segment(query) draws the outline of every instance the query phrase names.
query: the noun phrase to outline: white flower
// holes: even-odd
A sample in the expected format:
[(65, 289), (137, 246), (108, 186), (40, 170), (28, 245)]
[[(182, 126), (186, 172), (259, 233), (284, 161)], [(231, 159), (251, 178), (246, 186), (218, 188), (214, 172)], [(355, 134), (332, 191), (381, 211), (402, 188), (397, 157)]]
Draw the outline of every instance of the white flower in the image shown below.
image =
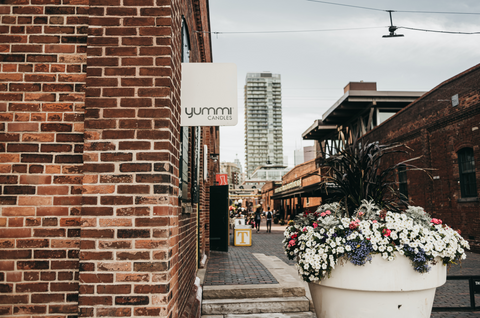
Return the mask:
[[(353, 251), (351, 245), (355, 246), (362, 241), (366, 243), (368, 238), (374, 254), (380, 254), (382, 258), (392, 261), (395, 257), (393, 252), (397, 251), (400, 255), (404, 255), (404, 244), (408, 246), (417, 254), (421, 248), (425, 253), (428, 260), (438, 256), (444, 258), (444, 262), (452, 262), (465, 258), (465, 249), (469, 249), (469, 244), (456, 232), (451, 228), (442, 226), (424, 227), (416, 223), (406, 214), (388, 212), (384, 221), (374, 223), (370, 220), (359, 221), (357, 231), (352, 231), (348, 237), (337, 236), (333, 234), (342, 232), (343, 228), (348, 228), (349, 224), (357, 219), (347, 218), (335, 219), (334, 215), (329, 216), (328, 222), (323, 222), (327, 218), (320, 218), (318, 231), (314, 231), (312, 226), (300, 224), (288, 228), (284, 233), (283, 243), (286, 249), (286, 253), (291, 259), (297, 257), (296, 269), (308, 281), (318, 281), (324, 278), (328, 271), (334, 269), (338, 261), (337, 256)], [(293, 251), (288, 244), (293, 234), (298, 234), (296, 247)], [(380, 230), (386, 227), (391, 230), (389, 237), (385, 237)], [(401, 244), (392, 245), (392, 242), (399, 240)], [(332, 205), (327, 205), (329, 210), (333, 210)], [(322, 241), (326, 232), (327, 240)], [(335, 210), (338, 211), (338, 205), (335, 205)], [(378, 216), (379, 210), (374, 211)], [(325, 207), (322, 211), (328, 210)]]

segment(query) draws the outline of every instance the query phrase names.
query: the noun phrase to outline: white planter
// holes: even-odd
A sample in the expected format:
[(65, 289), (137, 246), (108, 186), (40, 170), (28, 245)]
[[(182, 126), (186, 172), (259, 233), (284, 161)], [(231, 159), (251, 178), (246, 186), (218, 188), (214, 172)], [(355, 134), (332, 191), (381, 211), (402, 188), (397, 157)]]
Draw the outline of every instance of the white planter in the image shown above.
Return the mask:
[(315, 283), (308, 283), (315, 307), (317, 318), (423, 318), (430, 318), (436, 288), (446, 283), (446, 267), (439, 260), (428, 273), (420, 274), (414, 270), (410, 260), (406, 256), (397, 255), (394, 261), (390, 262), (382, 259), (380, 255), (374, 254), (371, 264), (367, 262), (364, 266), (356, 266), (349, 262), (342, 266), (338, 266), (333, 270), (330, 278), (322, 280), (319, 284)]

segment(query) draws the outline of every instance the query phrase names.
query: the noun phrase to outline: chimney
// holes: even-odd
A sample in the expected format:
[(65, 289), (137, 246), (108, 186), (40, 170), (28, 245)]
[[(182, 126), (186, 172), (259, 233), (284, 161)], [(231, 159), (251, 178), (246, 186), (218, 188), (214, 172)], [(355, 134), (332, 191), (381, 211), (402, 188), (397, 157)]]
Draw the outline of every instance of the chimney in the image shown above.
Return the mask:
[(349, 82), (344, 88), (344, 93), (345, 93), (351, 90), (360, 90), (375, 91), (377, 90), (377, 86), (376, 82), (365, 82), (362, 81), (358, 82)]

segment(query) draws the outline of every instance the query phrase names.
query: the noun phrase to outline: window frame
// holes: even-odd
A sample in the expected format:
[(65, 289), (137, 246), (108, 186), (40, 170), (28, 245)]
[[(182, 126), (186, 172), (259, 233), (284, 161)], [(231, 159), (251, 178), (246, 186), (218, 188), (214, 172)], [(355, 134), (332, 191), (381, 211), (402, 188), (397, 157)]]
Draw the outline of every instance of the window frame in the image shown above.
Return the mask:
[[(465, 147), (457, 151), (459, 176), (460, 190), (461, 198), (474, 198), (478, 197), (477, 187), (476, 180), (476, 173), (475, 158), (473, 148), (469, 147)], [(466, 165), (470, 163), (471, 170), (465, 171)]]
[[(191, 148), (190, 139), (190, 127), (186, 126), (184, 127), (180, 127), (180, 134), (179, 169), (179, 190), (178, 197), (182, 202), (186, 202), (190, 201), (188, 188), (189, 188), (190, 161)], [(181, 57), (182, 63), (190, 63), (190, 43), (186, 21), (184, 16), (182, 16), (181, 29), (181, 33), (182, 53)]]

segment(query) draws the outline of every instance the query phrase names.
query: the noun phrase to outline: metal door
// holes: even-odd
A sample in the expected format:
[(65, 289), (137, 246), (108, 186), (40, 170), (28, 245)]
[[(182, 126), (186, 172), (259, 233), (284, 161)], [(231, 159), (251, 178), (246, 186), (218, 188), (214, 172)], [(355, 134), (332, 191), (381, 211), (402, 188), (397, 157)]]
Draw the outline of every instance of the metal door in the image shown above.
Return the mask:
[(224, 185), (222, 186), (211, 186), (210, 189), (210, 249), (213, 251), (223, 251), (228, 252), (228, 244), (229, 236), (228, 223), (229, 219), (228, 212), (228, 185)]

